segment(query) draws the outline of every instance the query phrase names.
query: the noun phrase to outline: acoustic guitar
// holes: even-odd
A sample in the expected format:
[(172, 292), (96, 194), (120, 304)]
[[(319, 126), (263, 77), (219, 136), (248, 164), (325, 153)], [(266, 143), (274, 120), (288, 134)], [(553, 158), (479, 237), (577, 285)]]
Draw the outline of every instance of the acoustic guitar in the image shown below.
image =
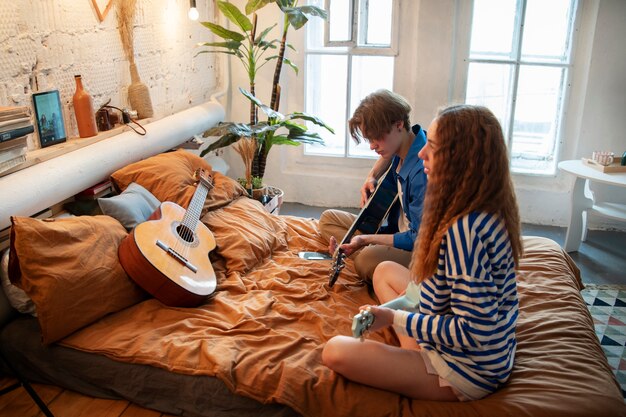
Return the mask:
[(208, 228), (199, 221), (204, 202), (209, 190), (213, 187), (212, 179), (200, 170), (196, 175), (199, 181), (195, 192), (187, 210), (172, 202), (163, 202), (147, 221), (140, 224), (121, 242), (118, 252), (121, 265), (129, 276), (140, 286), (157, 299), (168, 306), (191, 307), (201, 304), (216, 288), (216, 278), (208, 253), (216, 247), (214, 236)]
[(329, 274), (329, 286), (332, 287), (335, 283), (341, 271), (345, 266), (345, 254), (340, 246), (349, 242), (358, 230), (364, 234), (374, 234), (378, 232), (384, 219), (386, 218), (397, 198), (397, 184), (394, 180), (394, 175), (390, 166), (378, 182), (374, 191), (341, 241), (338, 245), (333, 257)]

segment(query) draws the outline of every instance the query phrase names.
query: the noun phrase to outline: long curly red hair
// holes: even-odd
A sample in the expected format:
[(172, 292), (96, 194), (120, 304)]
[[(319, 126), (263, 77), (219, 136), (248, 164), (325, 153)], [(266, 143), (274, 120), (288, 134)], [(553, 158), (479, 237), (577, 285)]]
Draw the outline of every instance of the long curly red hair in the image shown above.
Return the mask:
[(448, 229), (458, 218), (474, 211), (496, 214), (502, 219), (508, 232), (516, 266), (522, 253), (521, 230), (518, 208), (510, 173), (507, 148), (499, 122), (490, 110), (484, 107), (469, 105), (454, 105), (440, 111), (436, 119), (436, 135), (437, 141), (433, 157), (435, 163), (434, 170), (430, 173), (425, 197), (423, 216), (414, 250), (410, 269), (416, 281), (420, 282), (434, 274), (437, 268), (440, 244)]

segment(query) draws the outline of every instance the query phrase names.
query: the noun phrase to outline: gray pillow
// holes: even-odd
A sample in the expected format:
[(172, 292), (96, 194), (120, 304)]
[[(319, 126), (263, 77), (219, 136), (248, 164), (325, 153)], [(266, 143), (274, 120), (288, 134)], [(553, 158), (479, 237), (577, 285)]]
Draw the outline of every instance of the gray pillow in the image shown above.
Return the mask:
[(154, 211), (160, 206), (160, 202), (155, 196), (142, 186), (133, 182), (119, 195), (107, 198), (99, 198), (98, 203), (103, 214), (110, 216), (116, 219), (128, 230), (130, 230), (139, 224), (147, 220)]

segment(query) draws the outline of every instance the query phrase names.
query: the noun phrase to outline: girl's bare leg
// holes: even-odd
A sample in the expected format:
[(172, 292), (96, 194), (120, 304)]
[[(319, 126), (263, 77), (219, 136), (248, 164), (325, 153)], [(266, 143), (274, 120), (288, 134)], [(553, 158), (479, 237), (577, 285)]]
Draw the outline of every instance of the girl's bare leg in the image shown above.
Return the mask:
[[(408, 268), (394, 262), (381, 262), (374, 271), (373, 280), (374, 290), (381, 304), (383, 304), (398, 297), (404, 293), (411, 279)], [(415, 339), (411, 337), (402, 335), (397, 335), (402, 347), (408, 349), (420, 349)]]
[(440, 387), (438, 375), (429, 375), (420, 352), (413, 349), (406, 349), (368, 340), (362, 342), (358, 339), (344, 336), (335, 336), (325, 345), (322, 356), (323, 363), (338, 373), (351, 380), (381, 389), (401, 394), (411, 398), (417, 399), (447, 401), (458, 401), (457, 397), (449, 387)]

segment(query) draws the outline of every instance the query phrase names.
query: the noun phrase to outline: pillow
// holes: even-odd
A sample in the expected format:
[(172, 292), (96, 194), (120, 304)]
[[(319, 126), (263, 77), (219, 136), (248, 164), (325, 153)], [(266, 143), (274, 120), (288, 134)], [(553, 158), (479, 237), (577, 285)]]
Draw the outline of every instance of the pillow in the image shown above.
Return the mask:
[(9, 261), (9, 254), (10, 250), (5, 250), (0, 257), (0, 277), (2, 288), (11, 306), (22, 314), (30, 314), (36, 317), (35, 305), (25, 292), (20, 288), (10, 282), (8, 265)]
[(10, 276), (12, 282), (18, 283), (35, 304), (44, 344), (50, 344), (97, 320), (110, 313), (116, 312), (137, 303), (145, 298), (145, 294), (126, 274), (119, 262), (117, 252), (119, 244), (127, 234), (123, 226), (110, 216), (82, 216), (59, 219), (34, 219), (27, 217), (12, 217), (11, 259), (19, 265), (19, 276)]
[(208, 212), (201, 220), (211, 231), (215, 237), (217, 246), (214, 251), (224, 259), (228, 272), (235, 272), (246, 273), (260, 263), (271, 257), (273, 251), (287, 249), (287, 230), (285, 225), (279, 217), (268, 213), (258, 201), (243, 196), (222, 209)]
[(118, 170), (111, 175), (111, 179), (119, 190), (125, 190), (132, 181), (148, 189), (160, 202), (171, 201), (186, 209), (196, 189), (195, 170), (201, 168), (212, 174), (214, 187), (210, 190), (204, 205), (203, 212), (223, 206), (240, 196), (246, 194), (245, 189), (236, 181), (218, 172), (212, 172), (211, 166), (203, 159), (196, 155), (181, 149), (176, 151), (160, 154), (126, 166)]
[(119, 195), (107, 198), (98, 198), (98, 203), (103, 214), (113, 217), (119, 221), (128, 231), (133, 228), (138, 224), (147, 220), (150, 216), (160, 205), (160, 201), (150, 192), (140, 185), (133, 182)]

